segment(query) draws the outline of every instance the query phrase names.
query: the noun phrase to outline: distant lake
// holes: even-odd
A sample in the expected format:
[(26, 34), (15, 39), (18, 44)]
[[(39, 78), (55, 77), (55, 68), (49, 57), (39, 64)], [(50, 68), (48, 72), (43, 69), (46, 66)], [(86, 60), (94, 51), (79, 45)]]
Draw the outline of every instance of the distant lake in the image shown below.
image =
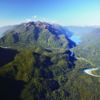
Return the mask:
[(73, 41), (78, 45), (81, 41), (79, 36), (73, 35), (73, 37), (72, 35), (70, 39)]

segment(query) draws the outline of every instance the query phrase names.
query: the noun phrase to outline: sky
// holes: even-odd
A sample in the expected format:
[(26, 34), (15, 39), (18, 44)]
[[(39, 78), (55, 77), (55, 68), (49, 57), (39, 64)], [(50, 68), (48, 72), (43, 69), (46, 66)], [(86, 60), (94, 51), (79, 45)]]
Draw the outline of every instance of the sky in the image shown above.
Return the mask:
[(55, 23), (63, 25), (96, 25), (100, 25), (100, 0), (0, 0), (0, 26), (10, 25), (23, 23), (26, 22), (32, 21), (36, 21), (41, 20), (39, 21), (44, 21), (52, 23)]

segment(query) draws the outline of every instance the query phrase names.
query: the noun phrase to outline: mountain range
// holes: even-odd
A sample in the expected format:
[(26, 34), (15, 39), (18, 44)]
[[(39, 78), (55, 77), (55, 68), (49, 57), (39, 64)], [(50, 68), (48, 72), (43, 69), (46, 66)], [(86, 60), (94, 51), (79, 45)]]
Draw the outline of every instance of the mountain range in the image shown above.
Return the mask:
[[(89, 27), (63, 26), (56, 24), (52, 24), (44, 22), (36, 21), (38, 22), (33, 22), (23, 23), (19, 25), (15, 25), (15, 26), (9, 29), (5, 30), (5, 31), (0, 39), (0, 99), (3, 100), (100, 100), (100, 92), (99, 94), (100, 88), (100, 79), (88, 75), (83, 72), (84, 69), (93, 67), (98, 66), (100, 65), (99, 60), (100, 54), (99, 56), (100, 48), (99, 46), (100, 42), (100, 29), (96, 27)], [(80, 44), (76, 44), (74, 40), (73, 42), (71, 39), (72, 36), (79, 36), (81, 40)]]

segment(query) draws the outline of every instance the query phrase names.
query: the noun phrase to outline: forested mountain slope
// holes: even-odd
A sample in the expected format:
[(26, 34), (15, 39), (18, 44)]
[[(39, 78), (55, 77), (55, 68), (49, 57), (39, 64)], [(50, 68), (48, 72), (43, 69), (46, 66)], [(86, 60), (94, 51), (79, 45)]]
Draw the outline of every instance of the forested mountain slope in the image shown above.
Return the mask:
[[(25, 49), (21, 49), (18, 51), (17, 52), (15, 56), (14, 54), (14, 58), (13, 60), (8, 62), (1, 66), (0, 71), (0, 93), (0, 100), (2, 97), (2, 100), (7, 100), (8, 98), (11, 100), (20, 100), (18, 99), (27, 100), (44, 100), (55, 99), (55, 98), (59, 100), (59, 96), (61, 99), (63, 98), (62, 93), (63, 92), (62, 87), (65, 82), (67, 82), (68, 79), (67, 74), (75, 67), (74, 62), (74, 57), (71, 57), (69, 51), (59, 52), (54, 52), (38, 47), (34, 47), (32, 48), (27, 50)], [(66, 89), (63, 95), (65, 95), (66, 98), (69, 93)], [(11, 49), (5, 49), (4, 48), (5, 52), (7, 52)], [(9, 54), (9, 58), (11, 58), (12, 54)], [(3, 55), (1, 56), (6, 58), (4, 53)], [(15, 51), (13, 50), (12, 50), (13, 52)], [(0, 49), (1, 51), (1, 47)], [(5, 95), (7, 96), (4, 96)]]
[(60, 49), (60, 48), (64, 49), (68, 49), (74, 46), (76, 44), (70, 40), (66, 34), (67, 34), (69, 33), (65, 31), (61, 26), (57, 25), (53, 25), (48, 23), (43, 22), (39, 22), (39, 21), (37, 22), (31, 22), (19, 25), (14, 28), (6, 33), (5, 33), (6, 35), (0, 39), (0, 45), (13, 47), (14, 46), (19, 46), (17, 47), (21, 46), (19, 47), (24, 46), (35, 46), (33, 45), (40, 46), (45, 48), (54, 49)]

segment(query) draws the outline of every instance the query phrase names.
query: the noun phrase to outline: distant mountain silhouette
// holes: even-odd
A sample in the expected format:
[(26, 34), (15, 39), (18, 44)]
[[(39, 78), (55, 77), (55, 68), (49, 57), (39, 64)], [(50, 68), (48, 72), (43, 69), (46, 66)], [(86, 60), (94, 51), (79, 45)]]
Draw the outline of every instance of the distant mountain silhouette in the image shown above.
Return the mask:
[(10, 25), (6, 26), (0, 27), (0, 37), (1, 37), (6, 34), (3, 34), (8, 30), (12, 29), (14, 26), (13, 25)]

